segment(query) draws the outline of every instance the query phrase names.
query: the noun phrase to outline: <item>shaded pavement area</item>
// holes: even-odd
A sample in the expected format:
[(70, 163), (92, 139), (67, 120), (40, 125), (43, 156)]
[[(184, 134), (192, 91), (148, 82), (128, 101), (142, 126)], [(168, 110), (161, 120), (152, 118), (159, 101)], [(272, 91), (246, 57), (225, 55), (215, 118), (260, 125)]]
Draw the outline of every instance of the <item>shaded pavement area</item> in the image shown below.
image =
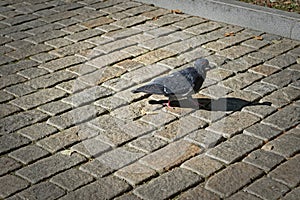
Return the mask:
[[(267, 199), (297, 200), (300, 195), (300, 125), (300, 41), (290, 39), (181, 13), (130, 0), (92, 0), (70, 1), (48, 0), (2, 0), (0, 4), (0, 146), (0, 198), (13, 200), (20, 199), (163, 199), (248, 199), (252, 200)], [(190, 66), (199, 57), (206, 57), (215, 68), (209, 72), (201, 90), (192, 96), (203, 106), (196, 107), (183, 100), (172, 103), (173, 108), (162, 107), (162, 103), (166, 101), (165, 97), (140, 93), (134, 95), (131, 91), (156, 77)]]

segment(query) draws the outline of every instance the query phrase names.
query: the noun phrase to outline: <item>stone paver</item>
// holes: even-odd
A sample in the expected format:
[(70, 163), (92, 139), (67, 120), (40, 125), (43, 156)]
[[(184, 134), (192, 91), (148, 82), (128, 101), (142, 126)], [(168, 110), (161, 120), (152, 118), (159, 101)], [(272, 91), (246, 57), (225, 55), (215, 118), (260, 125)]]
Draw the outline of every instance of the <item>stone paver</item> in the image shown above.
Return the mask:
[(141, 159), (140, 158), (140, 162), (160, 172), (168, 170), (177, 165), (181, 163), (200, 152), (201, 151), (200, 147), (185, 141), (178, 141), (167, 146), (146, 156)]
[(267, 200), (278, 199), (284, 195), (289, 189), (288, 187), (280, 183), (268, 178), (263, 178), (256, 181), (244, 190), (255, 195), (263, 199)]
[(137, 188), (134, 192), (138, 196), (143, 198), (144, 199), (166, 199), (171, 196), (184, 190), (201, 181), (202, 179), (201, 177), (187, 170), (179, 168), (177, 168), (151, 181), (145, 185), (142, 186)]
[[(210, 20), (181, 12), (180, 6), (171, 10), (154, 6), (151, 1), (145, 3), (131, 0), (81, 0), (63, 1), (1, 0), (0, 5), (0, 99), (0, 199), (198, 199), (299, 199), (299, 182), (300, 122), (299, 118), (300, 100), (300, 42), (268, 33)], [(214, 68), (209, 71), (199, 93), (193, 95), (203, 106), (198, 108), (187, 105), (182, 100), (179, 107), (169, 108), (161, 104), (167, 100), (165, 96), (142, 93), (132, 93), (131, 91), (156, 78), (190, 66), (200, 57), (206, 57)]]
[(257, 168), (247, 164), (243, 163), (237, 163), (232, 165), (218, 173), (208, 180), (205, 187), (206, 188), (215, 192), (223, 197), (226, 197), (234, 193), (244, 186), (249, 183), (254, 179), (261, 175), (262, 171)]

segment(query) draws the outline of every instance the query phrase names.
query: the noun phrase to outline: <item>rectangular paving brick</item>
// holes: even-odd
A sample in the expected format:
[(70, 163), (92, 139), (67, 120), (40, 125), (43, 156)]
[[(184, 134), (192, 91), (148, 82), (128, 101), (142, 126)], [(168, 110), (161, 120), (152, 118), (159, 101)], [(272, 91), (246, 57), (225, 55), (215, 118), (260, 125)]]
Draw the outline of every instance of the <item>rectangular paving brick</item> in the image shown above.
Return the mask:
[(61, 37), (66, 36), (64, 35), (68, 35), (64, 32), (59, 30), (54, 30), (47, 32), (43, 33), (30, 37), (26, 38), (26, 41), (29, 41), (35, 44), (41, 43), (46, 41)]
[(47, 122), (49, 124), (56, 127), (61, 130), (62, 130), (71, 126), (74, 125), (78, 124), (96, 117), (97, 116), (105, 112), (105, 109), (91, 105), (87, 105), (80, 107), (76, 108), (57, 116), (54, 116), (48, 119)]
[(114, 20), (107, 17), (97, 17), (99, 18), (92, 19), (81, 23), (82, 26), (84, 26), (88, 28), (92, 28), (102, 26), (102, 25), (112, 23)]
[(38, 44), (33, 46), (32, 46), (25, 48), (25, 47), (22, 49), (18, 49), (14, 51), (7, 53), (8, 56), (14, 58), (18, 60), (23, 59), (30, 56), (44, 52), (45, 52), (49, 51), (53, 49), (52, 47), (44, 44)]
[(175, 55), (176, 53), (173, 52), (169, 50), (160, 49), (156, 49), (156, 50), (148, 52), (149, 53), (144, 54), (133, 59), (135, 61), (140, 62), (146, 65), (152, 64), (159, 61), (164, 59)]
[(262, 145), (262, 141), (261, 140), (254, 137), (249, 136), (241, 134), (241, 135), (234, 136), (234, 137), (207, 151), (206, 154), (207, 155), (213, 158), (221, 161), (227, 164), (230, 164), (243, 157), (254, 149)]
[(0, 197), (3, 198), (7, 197), (29, 186), (29, 183), (26, 181), (16, 176), (12, 175), (9, 174), (9, 175), (2, 176), (0, 179), (0, 184), (1, 188)]
[(25, 80), (27, 79), (17, 74), (13, 74), (9, 75), (0, 77), (0, 89), (13, 85), (27, 81)]
[(227, 197), (236, 192), (254, 179), (261, 175), (263, 172), (259, 169), (253, 166), (244, 163), (240, 163), (240, 162), (235, 164), (231, 165), (210, 178), (207, 182), (205, 186), (205, 188), (210, 190), (218, 194), (222, 197)]
[(296, 155), (296, 156), (290, 159), (276, 168), (272, 171), (270, 172), (268, 176), (275, 180), (287, 185), (291, 188), (292, 188), (299, 184), (300, 183), (300, 179), (298, 175), (300, 170), (299, 169), (297, 166), (299, 165), (300, 156), (298, 155)]
[(126, 39), (122, 39), (120, 40), (115, 41), (96, 47), (95, 49), (103, 52), (107, 54), (114, 51), (123, 49), (124, 48), (137, 44), (135, 43), (137, 42)]
[(1, 176), (17, 169), (23, 166), (22, 165), (22, 164), (11, 158), (7, 156), (1, 156), (0, 161), (0, 174)]
[(205, 178), (210, 176), (224, 167), (224, 165), (220, 162), (209, 157), (203, 154), (200, 155), (195, 157), (194, 157), (187, 161), (182, 164), (181, 167), (188, 169), (200, 175)]
[(198, 118), (196, 118), (191, 116), (187, 116), (185, 117), (181, 117), (180, 119), (173, 122), (172, 122), (161, 129), (157, 130), (154, 134), (154, 136), (162, 138), (167, 141), (170, 142), (177, 140), (185, 136), (189, 133), (198, 129), (202, 128), (207, 125), (207, 123)]
[(71, 155), (65, 155), (61, 153), (58, 153), (51, 156), (38, 161), (21, 169), (16, 172), (16, 174), (31, 182), (32, 183), (36, 183), (57, 173), (64, 170), (76, 165), (86, 160), (85, 159), (85, 158), (76, 153), (72, 153)]
[(73, 128), (68, 129), (50, 136), (51, 137), (48, 137), (38, 141), (37, 144), (37, 145), (50, 152), (53, 153), (57, 151), (67, 147), (81, 140), (79, 136), (77, 134), (79, 130), (79, 127), (71, 127)]
[(0, 118), (3, 118), (19, 111), (21, 111), (21, 109), (16, 106), (6, 103), (7, 104), (1, 104), (0, 107)]
[(51, 102), (38, 107), (38, 111), (39, 110), (47, 114), (52, 116), (60, 114), (63, 112), (67, 111), (72, 109), (72, 105), (65, 103), (59, 100), (60, 101), (53, 101)]
[(166, 67), (158, 64), (152, 64), (154, 65), (150, 65), (143, 67), (139, 68), (133, 71), (127, 73), (122, 76), (122, 78), (133, 81), (137, 83), (140, 83), (145, 82), (151, 79), (168, 71), (170, 69)]
[(299, 119), (300, 115), (299, 116), (300, 110), (300, 108), (292, 105), (289, 105), (271, 115), (261, 122), (272, 126), (281, 130), (285, 130), (299, 123)]
[(33, 108), (51, 101), (56, 99), (61, 98), (67, 94), (64, 91), (53, 88), (49, 88), (51, 89), (44, 89), (34, 93), (23, 96), (12, 101), (11, 102), (11, 103), (20, 107), (25, 110)]
[(102, 33), (104, 32), (97, 29), (90, 29), (76, 33), (73, 34), (66, 37), (68, 39), (72, 41), (77, 42), (90, 38), (104, 34)]
[(283, 196), (283, 195), (289, 191), (289, 188), (283, 184), (280, 183), (268, 178), (263, 178), (256, 181), (245, 189), (246, 192), (251, 193), (263, 199), (269, 200), (278, 199)]
[(188, 170), (180, 168), (177, 168), (173, 170), (164, 174), (157, 178), (152, 180), (144, 185), (141, 186), (134, 190), (134, 194), (135, 194), (143, 199), (167, 199), (177, 194), (202, 181), (202, 178), (194, 173)]
[(92, 49), (95, 45), (94, 45), (90, 43), (84, 42), (86, 41), (80, 41), (82, 42), (77, 42), (73, 44), (56, 49), (49, 52), (51, 53), (58, 56), (63, 57), (73, 55), (77, 53), (88, 49)]
[(65, 193), (65, 191), (59, 187), (54, 184), (47, 181), (48, 182), (43, 182), (35, 185), (17, 194), (23, 199), (35, 199), (33, 198), (44, 200), (53, 200), (58, 198), (64, 195)]
[(240, 132), (244, 129), (259, 121), (259, 118), (255, 116), (248, 113), (242, 112), (235, 112), (233, 114), (221, 119), (221, 120), (214, 123), (207, 128), (207, 130), (215, 132), (221, 134), (225, 137), (227, 138), (231, 137), (236, 134)]
[[(300, 138), (295, 134), (297, 131), (296, 129), (291, 129), (293, 130), (288, 131), (271, 141), (267, 143), (263, 146), (263, 149), (270, 151), (283, 156), (287, 158), (292, 156), (297, 153), (300, 149), (300, 144), (299, 146), (300, 140)], [(292, 131), (295, 131), (295, 133), (294, 132)]]
[(136, 162), (121, 169), (116, 172), (115, 171), (115, 175), (123, 179), (124, 179), (132, 185), (136, 185), (139, 184), (156, 175), (156, 172), (152, 169), (148, 167), (137, 162)]
[(77, 76), (76, 74), (66, 71), (60, 71), (38, 77), (29, 81), (28, 84), (34, 88), (38, 89), (51, 87), (61, 82), (76, 78)]
[(6, 20), (2, 20), (2, 23), (7, 24), (11, 26), (13, 25), (17, 25), (25, 22), (33, 20), (37, 18), (38, 17), (32, 14), (27, 14), (25, 15), (21, 15), (5, 19)]
[(263, 79), (262, 82), (264, 82), (272, 85), (278, 88), (281, 88), (300, 78), (300, 72), (296, 71), (288, 70), (290, 69), (286, 69), (284, 70), (279, 72), (268, 77)]
[(130, 185), (128, 184), (124, 181), (114, 176), (107, 176), (107, 177), (99, 179), (97, 181), (82, 187), (79, 189), (73, 192), (68, 193), (67, 195), (60, 199), (63, 199), (61, 200), (76, 199), (113, 199), (114, 197), (126, 192), (127, 191), (131, 189)]
[(280, 130), (270, 126), (260, 123), (259, 123), (252, 126), (251, 126), (244, 130), (244, 133), (252, 136), (256, 137), (265, 141), (269, 141), (273, 139), (274, 137), (278, 136), (281, 132)]
[(109, 39), (111, 39), (116, 40), (125, 38), (131, 36), (138, 34), (142, 32), (141, 30), (130, 28), (125, 28), (121, 29), (109, 32), (103, 35), (105, 37)]
[(132, 56), (128, 53), (117, 51), (110, 53), (96, 58), (86, 63), (89, 65), (91, 65), (95, 67), (100, 68), (108, 66), (116, 63), (129, 58)]
[(48, 155), (49, 153), (49, 152), (35, 145), (29, 145), (22, 148), (21, 148), (9, 153), (9, 156), (23, 163), (24, 164), (28, 164), (37, 160)]
[(38, 67), (46, 69), (51, 72), (57, 71), (58, 70), (67, 68), (74, 65), (79, 64), (85, 61), (85, 59), (77, 56), (68, 56), (61, 58), (39, 65), (41, 66)]
[(26, 127), (19, 130), (18, 133), (19, 133), (24, 136), (28, 138), (33, 141), (40, 139), (44, 137), (52, 134), (56, 132), (58, 130), (52, 126), (49, 125), (44, 122), (40, 123), (33, 123), (33, 125), (29, 126)]
[(203, 129), (199, 129), (187, 135), (185, 138), (187, 140), (203, 147), (204, 148), (211, 148), (215, 146), (224, 139), (220, 134), (209, 131)]
[(29, 69), (29, 68), (37, 66), (38, 63), (34, 62), (36, 61), (28, 60), (20, 60), (22, 61), (18, 61), (18, 62), (5, 65), (2, 65), (0, 68), (0, 74), (2, 75), (6, 75), (13, 74), (22, 70)]
[(142, 152), (132, 148), (124, 147), (120, 147), (106, 153), (97, 157), (97, 160), (101, 162), (104, 166), (110, 169), (115, 170), (119, 169), (134, 162), (145, 155), (146, 154)]
[(144, 115), (141, 119), (141, 121), (143, 121), (152, 125), (157, 126), (155, 127), (160, 127), (173, 121), (177, 118), (174, 115), (167, 113), (161, 110), (158, 111), (154, 113), (156, 114), (152, 115)]
[(258, 149), (258, 150), (251, 152), (244, 160), (243, 158), (243, 162), (247, 162), (245, 163), (251, 164), (259, 168), (264, 170), (264, 171), (268, 172), (274, 168), (276, 166), (285, 160), (284, 157), (281, 156), (272, 152), (269, 152), (262, 149)]
[(50, 179), (50, 183), (51, 182), (69, 191), (75, 190), (76, 189), (81, 186), (85, 185), (90, 182), (93, 181), (93, 177), (90, 175), (77, 169), (73, 168), (56, 175)]
[(140, 43), (139, 45), (150, 50), (154, 50), (162, 47), (175, 42), (179, 41), (180, 40), (174, 37), (166, 36), (160, 36), (162, 37), (154, 38), (155, 39), (145, 41)]
[(159, 172), (162, 172), (168, 170), (177, 165), (178, 165), (193, 156), (197, 154), (201, 151), (201, 148), (197, 146), (186, 141), (181, 140), (174, 143), (172, 143), (146, 156), (139, 160), (142, 163), (154, 169)]
[(110, 95), (113, 93), (111, 90), (101, 86), (96, 86), (89, 88), (78, 93), (76, 93), (68, 97), (63, 99), (63, 102), (76, 106), (76, 107), (82, 105), (92, 102), (96, 100)]
[(4, 118), (0, 119), (0, 131), (1, 135), (15, 131), (29, 125), (36, 123), (45, 119), (48, 117), (47, 115), (39, 111), (35, 110), (29, 110), (31, 111), (27, 111), (23, 112), (8, 116)]

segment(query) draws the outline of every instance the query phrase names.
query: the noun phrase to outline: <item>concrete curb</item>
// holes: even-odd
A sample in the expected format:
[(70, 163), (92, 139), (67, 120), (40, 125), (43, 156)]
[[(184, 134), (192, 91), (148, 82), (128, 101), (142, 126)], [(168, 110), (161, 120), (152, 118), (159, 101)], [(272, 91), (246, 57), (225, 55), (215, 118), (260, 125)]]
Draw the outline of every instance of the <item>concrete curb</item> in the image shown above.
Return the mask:
[(265, 32), (274, 34), (293, 39), (300, 40), (300, 15), (295, 13), (291, 13), (279, 10), (272, 9), (245, 3), (237, 1), (223, 0), (137, 0), (144, 3), (153, 4), (157, 6), (169, 9), (179, 9), (185, 13), (206, 18), (213, 20), (218, 21), (249, 28)]

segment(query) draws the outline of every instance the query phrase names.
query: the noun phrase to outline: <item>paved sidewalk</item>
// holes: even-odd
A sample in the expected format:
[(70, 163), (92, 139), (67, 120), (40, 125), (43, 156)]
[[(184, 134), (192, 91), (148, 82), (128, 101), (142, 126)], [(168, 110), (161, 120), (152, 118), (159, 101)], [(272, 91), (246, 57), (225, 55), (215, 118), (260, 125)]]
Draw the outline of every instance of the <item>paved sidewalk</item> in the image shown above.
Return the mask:
[[(0, 4), (0, 131), (0, 199), (7, 199), (123, 199), (220, 199), (241, 200), (275, 199), (296, 200), (300, 195), (300, 100), (300, 41), (293, 40), (185, 14), (177, 10), (169, 10), (129, 0), (83, 0), (79, 1), (39, 0), (2, 0)], [(161, 106), (165, 98), (157, 95), (133, 94), (131, 90), (157, 77), (191, 65), (198, 57), (206, 57), (215, 68), (209, 72), (201, 91), (193, 96), (205, 106), (196, 108), (183, 101), (176, 102), (174, 109)]]

